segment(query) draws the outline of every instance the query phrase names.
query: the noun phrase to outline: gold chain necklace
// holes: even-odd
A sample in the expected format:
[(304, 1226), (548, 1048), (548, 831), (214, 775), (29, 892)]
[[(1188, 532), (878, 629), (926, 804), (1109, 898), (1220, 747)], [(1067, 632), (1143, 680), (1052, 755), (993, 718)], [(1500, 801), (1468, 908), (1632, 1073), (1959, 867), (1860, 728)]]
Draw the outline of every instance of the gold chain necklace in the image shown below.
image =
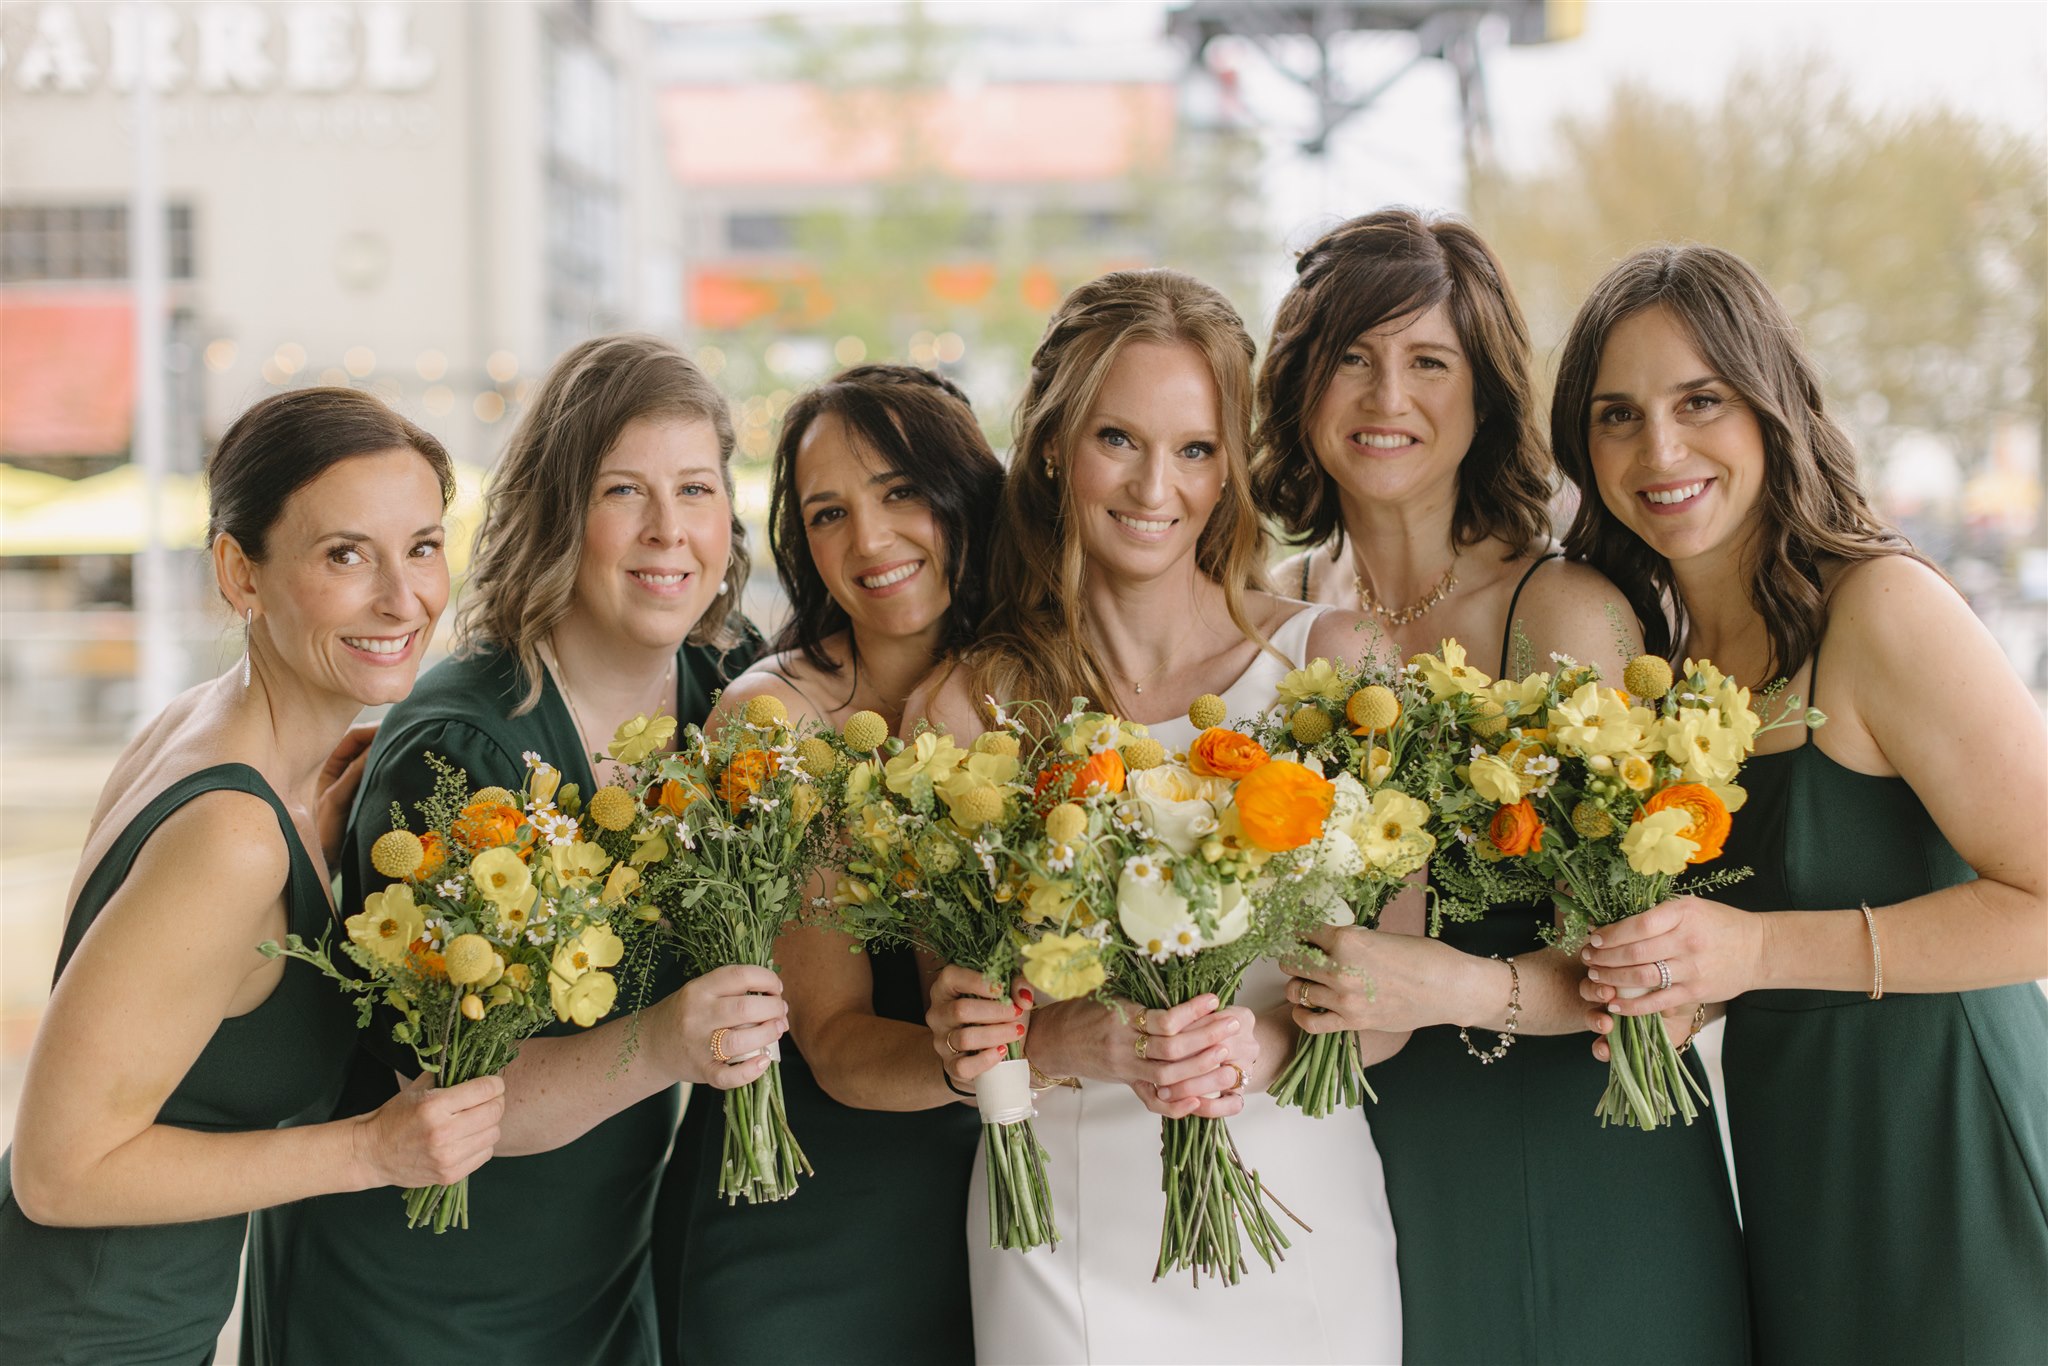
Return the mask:
[(1395, 611), (1382, 604), (1365, 584), (1361, 573), (1354, 573), (1354, 586), (1361, 608), (1386, 621), (1390, 627), (1400, 628), (1420, 619), (1449, 596), (1458, 585), (1454, 562), (1437, 584), (1420, 599), (1406, 608)]
[[(568, 686), (565, 673), (551, 643), (547, 647), (546, 662), (555, 679), (558, 690), (568, 707), (578, 734), (587, 746), (593, 743), (592, 735)], [(675, 659), (671, 653), (653, 708), (646, 713), (650, 718), (662, 710), (674, 679)]]

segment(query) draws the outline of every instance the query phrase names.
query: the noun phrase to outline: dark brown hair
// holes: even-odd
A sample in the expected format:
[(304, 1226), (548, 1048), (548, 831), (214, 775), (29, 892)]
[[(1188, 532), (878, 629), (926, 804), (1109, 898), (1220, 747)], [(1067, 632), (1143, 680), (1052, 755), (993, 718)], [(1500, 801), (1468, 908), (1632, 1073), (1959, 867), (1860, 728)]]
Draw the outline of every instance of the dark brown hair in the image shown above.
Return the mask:
[[(626, 426), (640, 418), (672, 416), (709, 421), (716, 434), (727, 495), (733, 495), (729, 463), (735, 437), (726, 399), (699, 369), (670, 344), (652, 336), (623, 334), (592, 338), (571, 348), (559, 358), (535, 392), (493, 474), (457, 626), (457, 654), (469, 654), (488, 643), (514, 654), (528, 688), (514, 714), (530, 710), (540, 696), (543, 675), (538, 646), (569, 611), (584, 538), (585, 515), (600, 466)], [(749, 568), (744, 528), (735, 511), (731, 524), (731, 557), (723, 573), (728, 590), (717, 596), (689, 634), (689, 642), (730, 648), (741, 640), (732, 623)]]
[(1061, 709), (1074, 697), (1088, 697), (1103, 709), (1115, 706), (1104, 672), (1086, 638), (1079, 612), (1085, 556), (1073, 531), (1072, 482), (1065, 471), (1102, 386), (1124, 347), (1136, 343), (1191, 346), (1203, 355), (1217, 388), (1224, 479), (1221, 496), (1197, 542), (1197, 565), (1223, 588), (1230, 617), (1247, 638), (1265, 643), (1246, 618), (1242, 595), (1264, 586), (1265, 533), (1250, 498), (1247, 474), (1253, 345), (1239, 314), (1218, 290), (1180, 271), (1114, 271), (1073, 290), (1052, 316), (1031, 361), (1030, 376), (1013, 424), (1016, 436), (996, 526), (990, 569), (990, 609), (981, 643), (969, 656), (973, 696), (991, 695), (1002, 701), (1037, 699)]
[(444, 510), (455, 488), (452, 464), (441, 442), (366, 392), (344, 387), (311, 387), (287, 391), (259, 401), (234, 420), (206, 462), (205, 475), (209, 501), (208, 545), (221, 535), (231, 536), (249, 560), (261, 563), (267, 555), (267, 537), (294, 493), (343, 460), (397, 448), (411, 448), (427, 461), (438, 479)]
[(1519, 556), (1534, 552), (1548, 541), (1555, 468), (1544, 447), (1531, 391), (1527, 327), (1499, 262), (1477, 232), (1460, 220), (1393, 207), (1350, 220), (1322, 236), (1297, 258), (1295, 281), (1279, 305), (1257, 389), (1258, 433), (1252, 468), (1253, 498), (1292, 537), (1317, 547), (1344, 533), (1337, 487), (1313, 449), (1307, 425), (1347, 350), (1359, 337), (1391, 321), (1443, 304), (1473, 370), (1476, 431), (1460, 468), (1452, 537), (1458, 547), (1497, 537)]
[(928, 369), (894, 363), (854, 366), (801, 395), (786, 412), (772, 472), (769, 518), (771, 546), (779, 579), (791, 603), (792, 612), (773, 644), (778, 651), (799, 650), (814, 667), (830, 674), (840, 666), (823, 652), (823, 640), (849, 626), (848, 614), (828, 590), (812, 558), (795, 480), (797, 453), (806, 431), (821, 417), (834, 414), (844, 424), (852, 441), (883, 468), (902, 477), (931, 511), (940, 533), (950, 601), (942, 623), (940, 650), (951, 654), (971, 643), (987, 606), (988, 531), (1005, 474), (975, 419), (968, 397), (954, 382)]
[(1687, 633), (1687, 615), (1670, 566), (1605, 505), (1592, 469), (1589, 436), (1593, 388), (1608, 339), (1619, 323), (1649, 308), (1667, 308), (1708, 366), (1755, 415), (1764, 439), (1764, 479), (1753, 517), (1745, 584), (1749, 600), (1763, 618), (1771, 649), (1765, 679), (1789, 676), (1813, 655), (1826, 626), (1823, 561), (1855, 562), (1912, 550), (1909, 541), (1880, 522), (1860, 485), (1854, 446), (1826, 409), (1816, 370), (1790, 319), (1765, 282), (1740, 257), (1709, 246), (1658, 246), (1633, 254), (1603, 277), (1581, 307), (1563, 346), (1551, 415), (1553, 448), (1564, 472), (1580, 491), (1579, 507), (1565, 540), (1566, 555), (1596, 567), (1626, 595), (1641, 621), (1648, 650), (1669, 656)]

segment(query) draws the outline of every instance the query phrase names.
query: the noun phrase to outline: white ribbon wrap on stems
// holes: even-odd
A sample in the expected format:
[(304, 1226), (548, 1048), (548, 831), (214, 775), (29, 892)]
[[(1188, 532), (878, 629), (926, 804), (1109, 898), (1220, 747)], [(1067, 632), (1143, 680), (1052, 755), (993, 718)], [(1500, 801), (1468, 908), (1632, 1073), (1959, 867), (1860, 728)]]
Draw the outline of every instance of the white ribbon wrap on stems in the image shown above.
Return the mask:
[(1032, 1118), (1036, 1113), (1032, 1101), (1030, 1065), (1025, 1058), (1013, 1058), (1004, 1061), (974, 1079), (974, 1089), (978, 1108), (984, 1123), (1002, 1125), (1017, 1124)]

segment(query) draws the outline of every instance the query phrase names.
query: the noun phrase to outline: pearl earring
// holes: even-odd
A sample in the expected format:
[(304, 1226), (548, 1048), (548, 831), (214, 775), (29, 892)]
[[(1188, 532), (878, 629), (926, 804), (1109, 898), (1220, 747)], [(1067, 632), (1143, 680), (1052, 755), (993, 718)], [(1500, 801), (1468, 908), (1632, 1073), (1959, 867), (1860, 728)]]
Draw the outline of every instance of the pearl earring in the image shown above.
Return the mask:
[(246, 689), (251, 683), (250, 640), (253, 623), (253, 607), (245, 609), (244, 654), (241, 671), (241, 683)]
[(729, 580), (722, 579), (718, 589), (718, 596), (725, 596), (729, 591)]

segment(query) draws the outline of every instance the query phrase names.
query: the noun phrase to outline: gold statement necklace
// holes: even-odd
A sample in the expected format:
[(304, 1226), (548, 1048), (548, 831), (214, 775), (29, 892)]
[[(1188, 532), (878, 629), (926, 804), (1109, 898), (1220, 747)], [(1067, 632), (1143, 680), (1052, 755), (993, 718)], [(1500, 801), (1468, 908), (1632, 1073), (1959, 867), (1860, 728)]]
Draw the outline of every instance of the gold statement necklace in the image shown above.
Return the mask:
[(1354, 572), (1354, 586), (1361, 608), (1382, 619), (1391, 627), (1400, 628), (1420, 619), (1447, 598), (1458, 586), (1454, 562), (1434, 587), (1419, 600), (1405, 608), (1394, 610), (1381, 603), (1364, 582), (1361, 573)]

